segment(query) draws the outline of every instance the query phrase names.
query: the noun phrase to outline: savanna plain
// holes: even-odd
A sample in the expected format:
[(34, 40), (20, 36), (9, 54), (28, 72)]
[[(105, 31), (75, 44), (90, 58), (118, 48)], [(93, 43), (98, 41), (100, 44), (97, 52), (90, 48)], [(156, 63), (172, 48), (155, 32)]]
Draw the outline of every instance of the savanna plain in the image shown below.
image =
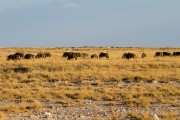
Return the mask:
[[(75, 48), (0, 48), (0, 119), (11, 120), (42, 120), (46, 119), (51, 120), (160, 120), (180, 120), (180, 56), (153, 57), (156, 52), (169, 52), (171, 53), (180, 51), (180, 48), (125, 48), (115, 47), (109, 48), (105, 47), (97, 48), (94, 47), (90, 48), (80, 48)], [(46, 58), (13, 60), (7, 60), (7, 55), (21, 52), (25, 54), (30, 53), (35, 55), (41, 52), (47, 52), (51, 53), (51, 57)], [(109, 58), (97, 58), (91, 59), (90, 56), (86, 58), (80, 58), (69, 60), (66, 58), (62, 58), (63, 52), (75, 52), (86, 53), (90, 55), (95, 54), (99, 55), (101, 52), (105, 52), (109, 54)], [(122, 59), (123, 54), (129, 52), (136, 54), (136, 59)], [(147, 54), (146, 58), (141, 58), (142, 52)]]

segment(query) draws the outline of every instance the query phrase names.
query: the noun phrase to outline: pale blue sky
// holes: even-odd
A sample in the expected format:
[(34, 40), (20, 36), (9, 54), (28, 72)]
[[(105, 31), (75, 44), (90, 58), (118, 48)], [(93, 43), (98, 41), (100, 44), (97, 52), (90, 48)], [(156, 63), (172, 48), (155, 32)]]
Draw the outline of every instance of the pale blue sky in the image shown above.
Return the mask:
[(0, 0), (0, 47), (49, 47), (72, 46), (120, 46), (125, 47), (132, 46), (143, 47), (147, 46), (152, 47), (180, 47), (180, 0)]

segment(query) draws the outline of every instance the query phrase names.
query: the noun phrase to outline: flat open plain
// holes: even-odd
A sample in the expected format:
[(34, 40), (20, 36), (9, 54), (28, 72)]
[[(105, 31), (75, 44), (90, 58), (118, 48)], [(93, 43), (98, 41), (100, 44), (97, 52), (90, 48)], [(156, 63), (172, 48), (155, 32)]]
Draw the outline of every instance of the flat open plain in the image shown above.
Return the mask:
[[(180, 48), (110, 48), (100, 48), (0, 48), (0, 119), (15, 120), (67, 120), (156, 120), (160, 119), (165, 120), (180, 120), (180, 56), (170, 56), (154, 57), (156, 52), (166, 52), (171, 53), (176, 52), (180, 52)], [(41, 52), (46, 52), (51, 54), (51, 57), (30, 59), (11, 60), (7, 61), (7, 56), (19, 52), (26, 54), (30, 53), (36, 55)], [(70, 52), (87, 53), (89, 56), (85, 58), (79, 57), (77, 59), (67, 60), (67, 58), (62, 58), (63, 52)], [(94, 54), (98, 55), (102, 52), (109, 53), (109, 58), (90, 59), (90, 55)], [(137, 57), (128, 60), (126, 59), (122, 59), (123, 54), (129, 52), (134, 53)], [(146, 53), (146, 58), (141, 58), (142, 53)]]

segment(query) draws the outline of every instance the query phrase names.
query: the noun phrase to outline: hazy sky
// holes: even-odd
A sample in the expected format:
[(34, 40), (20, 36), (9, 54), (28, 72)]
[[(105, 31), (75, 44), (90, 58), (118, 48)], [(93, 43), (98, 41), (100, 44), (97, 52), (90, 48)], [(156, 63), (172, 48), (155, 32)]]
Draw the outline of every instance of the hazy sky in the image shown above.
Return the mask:
[(70, 46), (123, 46), (121, 47), (130, 46), (147, 46), (154, 47), (152, 46), (161, 47), (180, 47), (180, 0), (0, 0), (0, 47), (47, 47)]

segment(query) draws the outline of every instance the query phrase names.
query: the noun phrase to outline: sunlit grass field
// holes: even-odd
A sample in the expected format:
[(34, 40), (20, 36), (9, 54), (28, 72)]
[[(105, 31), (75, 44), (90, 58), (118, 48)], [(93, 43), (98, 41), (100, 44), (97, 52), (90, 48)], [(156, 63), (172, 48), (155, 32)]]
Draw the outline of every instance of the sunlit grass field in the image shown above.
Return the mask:
[[(114, 106), (113, 102), (116, 101), (123, 103), (124, 106), (146, 107), (150, 107), (154, 105), (164, 105), (180, 107), (180, 56), (174, 57), (154, 57), (155, 52), (172, 52), (180, 51), (180, 48), (0, 48), (0, 117), (6, 116), (9, 113), (26, 112), (30, 112), (43, 109), (44, 107), (41, 101), (47, 100), (48, 101), (53, 101), (55, 100), (61, 103), (59, 106), (76, 106), (73, 101), (93, 100), (94, 101), (112, 101), (111, 106)], [(7, 56), (16, 52), (31, 53), (35, 55), (40, 52), (49, 52), (53, 55), (50, 58), (46, 58), (26, 60), (7, 61)], [(108, 52), (110, 59), (102, 58), (97, 59), (85, 58), (79, 58), (76, 60), (67, 60), (66, 58), (62, 58), (63, 52), (78, 52), (87, 53), (90, 55), (96, 53), (98, 56), (100, 52)], [(128, 60), (122, 59), (122, 55), (127, 52), (131, 52), (136, 54), (138, 58)], [(164, 113), (161, 117), (163, 118), (176, 119), (177, 114)], [(141, 58), (142, 53), (146, 53), (148, 57)], [(26, 70), (19, 70), (19, 68), (26, 68)]]

